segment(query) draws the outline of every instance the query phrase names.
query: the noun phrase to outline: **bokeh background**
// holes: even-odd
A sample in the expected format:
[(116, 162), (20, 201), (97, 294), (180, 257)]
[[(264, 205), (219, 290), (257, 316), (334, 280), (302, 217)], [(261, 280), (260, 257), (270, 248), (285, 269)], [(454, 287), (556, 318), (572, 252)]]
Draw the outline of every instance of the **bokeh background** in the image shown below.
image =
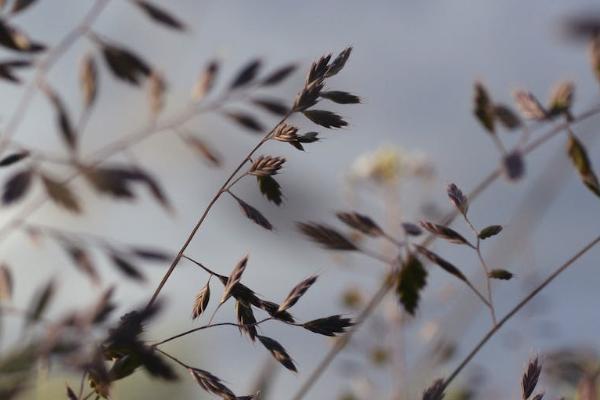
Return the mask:
[[(575, 111), (580, 112), (597, 103), (598, 84), (590, 69), (584, 44), (565, 39), (561, 29), (565, 17), (597, 9), (596, 1), (333, 1), (155, 1), (189, 24), (186, 34), (173, 33), (152, 23), (127, 1), (113, 0), (94, 26), (94, 30), (135, 50), (165, 74), (170, 88), (165, 116), (186, 106), (195, 80), (210, 58), (223, 62), (217, 94), (244, 63), (259, 56), (270, 69), (293, 60), (301, 64), (299, 72), (271, 93), (291, 103), (313, 58), (353, 45), (351, 61), (329, 86), (358, 94), (364, 104), (337, 108), (351, 124), (347, 129), (323, 133), (324, 139), (301, 152), (275, 142), (263, 150), (289, 159), (279, 179), (287, 201), (280, 209), (264, 201), (251, 178), (241, 183), (235, 192), (262, 211), (276, 227), (272, 234), (246, 220), (232, 200), (223, 196), (190, 246), (189, 254), (225, 275), (245, 253), (251, 256), (244, 283), (266, 297), (278, 302), (301, 279), (318, 272), (320, 280), (295, 308), (299, 320), (348, 311), (339, 300), (345, 288), (358, 287), (368, 294), (377, 289), (383, 266), (361, 256), (340, 258), (311, 244), (295, 230), (295, 221), (334, 221), (333, 211), (353, 207), (397, 228), (384, 204), (385, 191), (366, 184), (349, 198), (348, 177), (358, 157), (386, 146), (426, 158), (435, 168), (435, 176), (423, 182), (402, 182), (395, 193), (398, 216), (409, 221), (423, 216), (423, 205), (443, 212), (449, 209), (444, 187), (452, 181), (468, 191), (500, 162), (497, 149), (472, 115), (473, 81), (483, 80), (496, 100), (511, 103), (511, 90), (524, 87), (544, 100), (556, 82), (570, 78), (577, 87)], [(498, 311), (502, 315), (555, 266), (565, 260), (599, 231), (600, 209), (599, 200), (583, 187), (564, 153), (565, 139), (558, 137), (527, 159), (527, 176), (517, 184), (501, 179), (471, 206), (472, 221), (481, 226), (494, 223), (506, 225), (502, 236), (485, 248), (491, 264), (512, 270), (518, 278), (494, 284)], [(142, 192), (135, 202), (123, 203), (95, 195), (84, 183), (73, 184), (86, 204), (84, 216), (74, 217), (48, 204), (31, 221), (76, 231), (91, 232), (119, 241), (176, 251), (217, 188), (258, 138), (216, 115), (205, 114), (186, 125), (223, 155), (224, 167), (212, 168), (168, 131), (133, 147), (135, 158), (161, 181), (174, 204), (175, 214), (166, 213)], [(596, 270), (600, 251), (596, 248), (521, 313), (480, 353), (464, 375), (464, 381), (476, 372), (485, 378), (486, 398), (518, 398), (520, 373), (531, 356), (565, 346), (585, 346), (597, 352), (599, 274)], [(469, 291), (439, 271), (432, 269), (422, 308), (403, 338), (411, 398), (454, 365), (489, 327), (489, 316)], [(52, 316), (65, 307), (91, 302), (97, 292), (50, 241), (35, 245), (19, 232), (2, 244), (2, 258), (15, 272), (16, 304), (26, 304), (33, 290), (50, 276), (58, 276), (61, 283)], [(169, 345), (168, 350), (224, 379), (239, 394), (249, 389), (269, 354), (259, 345), (253, 345), (234, 328), (216, 328)], [(99, 99), (82, 144), (87, 153), (143, 125), (148, 117), (146, 92), (115, 81), (101, 64)], [(300, 372), (294, 375), (278, 367), (271, 398), (289, 398), (331, 343), (325, 338), (273, 323), (265, 326), (263, 331), (283, 344), (296, 361)], [(149, 326), (148, 339), (156, 339), (196, 326), (189, 318), (194, 297), (207, 277), (187, 263), (181, 263), (162, 293), (169, 304), (158, 323)], [(362, 365), (358, 375), (349, 376), (346, 365), (359, 356), (350, 349), (322, 378), (307, 398), (328, 400), (368, 381), (375, 387), (366, 398), (384, 398), (397, 377), (388, 369)], [(43, 1), (14, 20), (34, 37), (53, 44), (84, 15), (93, 2), (76, 0)], [(115, 398), (209, 398), (184, 374), (176, 385), (151, 382), (141, 373), (130, 381), (118, 384)], [(49, 151), (62, 151), (49, 102), (38, 95), (16, 137)], [(75, 115), (81, 107), (77, 75), (79, 58), (95, 46), (83, 38), (55, 66), (47, 78)], [(124, 309), (145, 302), (167, 266), (149, 264), (147, 285), (121, 283), (116, 294)], [(431, 335), (440, 334), (455, 341), (455, 357), (438, 368), (423, 368)], [(466, 250), (439, 244), (435, 248), (483, 285), (476, 259)], [(62, 392), (65, 379), (78, 380), (52, 370), (26, 398), (45, 399)], [(600, 167), (600, 148), (593, 140), (598, 127), (597, 117), (575, 128), (587, 145), (592, 163)], [(22, 88), (4, 83), (0, 95), (0, 124), (10, 117)], [(5, 323), (4, 347), (19, 340), (20, 323)], [(100, 260), (105, 285), (123, 279)], [(224, 307), (217, 320), (233, 321), (232, 307)], [(0, 210), (2, 221), (17, 211), (19, 207)], [(504, 134), (507, 145), (516, 144), (516, 135)], [(311, 124), (297, 117), (294, 122), (306, 129)], [(358, 338), (370, 335), (369, 323)], [(124, 162), (130, 159), (121, 155), (110, 160)], [(380, 309), (383, 315), (395, 300)], [(274, 120), (261, 113), (264, 123)]]

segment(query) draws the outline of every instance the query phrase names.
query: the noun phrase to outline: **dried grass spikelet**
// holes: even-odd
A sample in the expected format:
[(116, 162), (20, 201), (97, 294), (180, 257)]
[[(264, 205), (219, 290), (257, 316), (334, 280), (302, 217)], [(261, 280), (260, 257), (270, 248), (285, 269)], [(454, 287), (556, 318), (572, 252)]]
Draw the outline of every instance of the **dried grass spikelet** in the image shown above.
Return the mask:
[(596, 33), (591, 40), (589, 46), (589, 56), (592, 69), (598, 81), (600, 81), (600, 33)]
[(293, 317), (289, 312), (284, 310), (282, 311), (279, 310), (279, 304), (266, 300), (262, 299), (258, 299), (258, 303), (251, 303), (255, 306), (266, 311), (269, 315), (275, 319), (285, 322), (294, 323), (295, 321)]
[(365, 215), (355, 212), (339, 212), (335, 215), (339, 218), (338, 219), (347, 225), (351, 228), (356, 230), (362, 233), (373, 237), (377, 237), (383, 235), (383, 230), (369, 217)]
[(98, 285), (100, 282), (100, 277), (89, 253), (89, 252), (80, 247), (71, 243), (66, 245), (66, 250), (76, 267), (90, 279), (93, 284)]
[(7, 205), (12, 204), (22, 199), (28, 192), (34, 177), (34, 173), (33, 169), (30, 168), (14, 173), (4, 184), (2, 191), (2, 204)]
[(247, 255), (239, 261), (234, 268), (229, 276), (225, 285), (222, 297), (219, 303), (223, 303), (232, 295), (232, 291), (236, 285), (240, 282), (242, 275), (246, 267), (248, 260), (248, 255)]
[(196, 296), (193, 307), (192, 314), (192, 319), (196, 319), (205, 311), (210, 299), (210, 278), (205, 286), (200, 290)]
[(328, 129), (335, 128), (341, 128), (347, 126), (348, 124), (341, 116), (331, 111), (327, 110), (318, 110), (312, 109), (303, 111), (303, 114), (309, 119), (316, 124), (324, 127)]
[(283, 124), (278, 125), (273, 136), (274, 139), (279, 141), (288, 142), (292, 141), (297, 140), (298, 134), (297, 136), (298, 128), (292, 126), (285, 123), (281, 123)]
[(56, 117), (56, 123), (63, 139), (69, 150), (73, 151), (77, 146), (77, 133), (71, 120), (67, 109), (63, 101), (58, 94), (58, 93), (48, 86), (44, 86), (43, 90), (48, 97), (54, 108)]
[(146, 78), (150, 75), (152, 71), (148, 63), (138, 55), (131, 50), (112, 44), (103, 41), (96, 37), (95, 40), (101, 45), (104, 58), (112, 74), (119, 79), (132, 85), (138, 85)]
[(314, 223), (298, 223), (297, 225), (299, 230), (306, 236), (315, 242), (326, 248), (334, 250), (346, 250), (350, 251), (357, 250), (357, 247), (346, 237), (334, 229), (322, 224)]
[(21, 79), (15, 74), (17, 69), (27, 68), (32, 66), (33, 62), (28, 60), (7, 60), (9, 61), (0, 62), (0, 78), (16, 84), (21, 84)]
[(556, 116), (564, 113), (569, 114), (572, 105), (574, 100), (575, 87), (572, 81), (563, 81), (556, 85), (553, 90), (550, 96), (547, 108), (550, 116)]
[(449, 262), (437, 254), (433, 252), (422, 246), (414, 245), (418, 252), (430, 261), (443, 269), (447, 272), (461, 280), (465, 282), (469, 282), (466, 277), (459, 269)]
[(285, 123), (281, 123), (276, 129), (274, 134), (272, 138), (275, 140), (289, 143), (293, 146), (299, 150), (304, 150), (302, 144), (311, 143), (318, 141), (318, 132), (309, 132), (302, 135), (298, 135), (298, 130), (296, 127), (289, 125)]
[(286, 368), (294, 372), (297, 372), (297, 369), (292, 359), (285, 349), (280, 343), (273, 339), (265, 336), (257, 335), (257, 337), (266, 349), (270, 351), (273, 357)]
[(154, 71), (150, 74), (148, 85), (149, 85), (148, 98), (150, 111), (152, 116), (155, 117), (161, 112), (164, 106), (164, 95), (166, 91), (166, 83), (161, 72)]
[(189, 368), (190, 373), (201, 387), (206, 391), (214, 394), (226, 400), (236, 400), (236, 395), (226, 386), (222, 382), (219, 378), (212, 374), (206, 371), (196, 368)]
[(0, 300), (7, 301), (12, 298), (13, 288), (13, 279), (10, 270), (6, 264), (0, 264)]
[(293, 288), (285, 299), (278, 308), (278, 312), (284, 311), (290, 308), (297, 303), (297, 302), (316, 281), (318, 277), (314, 275), (302, 281)]
[(229, 192), (232, 197), (238, 202), (238, 204), (247, 218), (251, 220), (255, 223), (264, 228), (268, 230), (272, 230), (273, 228), (272, 224), (269, 221), (262, 213), (252, 206), (233, 194), (232, 192)]
[(255, 325), (257, 321), (250, 306), (238, 300), (235, 305), (235, 310), (240, 332), (248, 335), (253, 342), (257, 335), (257, 329)]
[(423, 230), (417, 225), (413, 223), (407, 222), (403, 222), (401, 225), (406, 235), (413, 236), (420, 236), (423, 232)]
[(67, 385), (66, 388), (66, 392), (68, 400), (77, 400), (78, 398), (77, 394), (76, 394), (72, 388)]
[(297, 69), (297, 65), (293, 64), (289, 64), (278, 68), (266, 76), (261, 82), (261, 86), (272, 86), (280, 83), (284, 80)]
[(578, 172), (583, 183), (594, 193), (598, 196), (600, 196), (600, 183), (594, 171), (585, 147), (572, 132), (569, 132), (569, 138), (567, 144), (567, 152), (572, 163)]
[(151, 19), (157, 23), (174, 30), (185, 31), (186, 29), (185, 24), (169, 12), (164, 9), (157, 6), (147, 1), (143, 0), (136, 0), (135, 4), (139, 6), (142, 11)]
[(65, 184), (59, 180), (52, 177), (42, 172), (41, 177), (44, 188), (50, 199), (56, 204), (74, 213), (81, 213), (81, 206), (79, 201), (74, 192)]
[(287, 115), (290, 110), (288, 106), (283, 101), (279, 99), (269, 98), (255, 98), (250, 101), (258, 107), (276, 116), (280, 116), (282, 117)]
[(306, 84), (309, 84), (315, 81), (324, 79), (327, 72), (329, 68), (329, 63), (331, 59), (332, 55), (331, 54), (327, 54), (320, 57), (320, 58), (313, 62), (310, 69), (306, 79)]
[(206, 142), (202, 139), (195, 136), (189, 135), (182, 136), (182, 137), (186, 143), (200, 155), (204, 159), (211, 165), (219, 168), (222, 164), (222, 159), (220, 154)]
[(248, 173), (257, 176), (269, 176), (276, 175), (282, 167), (286, 160), (282, 157), (271, 156), (267, 155), (261, 155), (254, 161)]
[(251, 83), (257, 76), (262, 65), (262, 61), (259, 59), (253, 59), (246, 64), (240, 69), (235, 77), (229, 86), (230, 90), (238, 89), (247, 85)]
[(445, 226), (426, 221), (420, 221), (420, 226), (431, 233), (440, 237), (452, 243), (459, 244), (467, 244), (469, 243), (462, 235), (450, 228)]
[(544, 108), (536, 97), (531, 93), (524, 90), (516, 90), (513, 95), (516, 103), (521, 113), (524, 117), (528, 119), (539, 120), (545, 120), (548, 116), (548, 112)]
[(322, 91), (320, 97), (334, 102), (338, 104), (356, 104), (360, 103), (360, 98), (353, 94), (343, 91)]
[(264, 132), (265, 129), (263, 125), (255, 116), (248, 114), (244, 112), (236, 111), (230, 111), (223, 114), (226, 115), (225, 116), (242, 127), (251, 131), (256, 132)]
[(333, 76), (340, 72), (344, 67), (352, 52), (352, 47), (347, 47), (339, 53), (337, 57), (333, 60), (327, 69), (327, 70), (324, 76), (328, 78)]
[(86, 108), (90, 108), (97, 96), (98, 78), (98, 73), (96, 63), (92, 55), (87, 53), (82, 59), (80, 63), (80, 82), (83, 98), (84, 105)]
[(463, 193), (454, 183), (448, 184), (447, 191), (448, 196), (452, 204), (464, 215), (466, 215), (468, 210), (469, 205), (467, 197)]
[(542, 366), (537, 357), (535, 359), (529, 362), (527, 369), (524, 373), (522, 377), (522, 399), (527, 400), (533, 393), (537, 384), (542, 370)]
[(494, 115), (498, 120), (506, 129), (510, 130), (514, 130), (521, 127), (522, 123), (519, 117), (512, 109), (505, 105), (501, 104), (496, 104), (494, 107)]
[(322, 78), (306, 84), (305, 86), (295, 98), (294, 104), (292, 110), (298, 112), (303, 111), (313, 106), (318, 102), (321, 92), (324, 87), (324, 82)]
[(0, 167), (6, 167), (17, 163), (29, 157), (30, 156), (30, 152), (26, 150), (22, 150), (15, 153), (10, 154), (0, 159)]
[(487, 131), (493, 135), (495, 132), (495, 117), (494, 106), (490, 97), (485, 87), (481, 82), (477, 81), (474, 86), (474, 106), (473, 113)]
[(26, 33), (9, 24), (3, 19), (0, 23), (0, 45), (9, 49), (26, 53), (36, 53), (45, 50), (46, 46), (38, 42), (35, 42), (30, 39)]
[(334, 315), (328, 317), (317, 319), (311, 321), (305, 322), (302, 326), (309, 331), (323, 335), (330, 336), (335, 336), (339, 334), (345, 333), (347, 328), (353, 326), (354, 324), (350, 318), (346, 318), (339, 315)]
[(211, 90), (214, 86), (217, 74), (219, 70), (219, 63), (214, 60), (209, 62), (205, 69), (200, 75), (195, 84), (192, 91), (192, 99), (195, 101), (199, 101), (203, 99)]

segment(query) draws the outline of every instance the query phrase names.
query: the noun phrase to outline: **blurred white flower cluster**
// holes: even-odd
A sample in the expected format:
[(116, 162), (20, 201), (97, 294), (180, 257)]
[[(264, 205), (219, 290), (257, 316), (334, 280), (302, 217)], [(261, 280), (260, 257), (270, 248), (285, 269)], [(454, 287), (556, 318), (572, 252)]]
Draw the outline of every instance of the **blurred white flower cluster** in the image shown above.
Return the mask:
[(351, 181), (371, 181), (381, 184), (397, 184), (404, 178), (414, 178), (429, 179), (433, 177), (435, 173), (433, 164), (424, 152), (416, 151), (411, 151), (395, 146), (385, 145), (374, 151), (359, 156), (354, 162), (350, 169), (349, 177)]

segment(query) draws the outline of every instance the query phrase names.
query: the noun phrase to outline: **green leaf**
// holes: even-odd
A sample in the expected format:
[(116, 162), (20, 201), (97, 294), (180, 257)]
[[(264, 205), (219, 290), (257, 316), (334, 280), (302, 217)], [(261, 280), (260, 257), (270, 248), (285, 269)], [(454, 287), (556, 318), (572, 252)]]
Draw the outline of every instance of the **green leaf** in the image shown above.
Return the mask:
[(486, 227), (480, 231), (478, 237), (482, 240), (489, 238), (498, 234), (503, 230), (503, 227), (499, 225), (491, 225)]
[(417, 257), (411, 255), (403, 264), (397, 280), (396, 291), (400, 302), (409, 314), (414, 315), (420, 299), (420, 292), (426, 285), (427, 271)]
[(573, 164), (577, 170), (584, 184), (595, 194), (600, 197), (600, 184), (597, 177), (594, 172), (586, 150), (582, 143), (570, 132), (567, 148), (568, 154), (571, 159)]
[(257, 179), (261, 193), (270, 201), (274, 203), (279, 206), (282, 202), (282, 196), (281, 187), (277, 181), (273, 177), (269, 176), (257, 176)]

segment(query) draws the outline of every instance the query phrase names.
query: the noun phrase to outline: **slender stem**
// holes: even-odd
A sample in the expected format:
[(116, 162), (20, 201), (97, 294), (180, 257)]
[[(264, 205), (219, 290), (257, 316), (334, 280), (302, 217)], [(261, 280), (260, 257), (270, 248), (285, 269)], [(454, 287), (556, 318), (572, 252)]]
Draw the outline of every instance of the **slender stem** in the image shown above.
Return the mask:
[(479, 261), (484, 273), (486, 282), (488, 303), (490, 311), (493, 324), (496, 325), (497, 321), (493, 299), (492, 284), (490, 274), (490, 270), (485, 261), (481, 252), (481, 240), (479, 236), (479, 232), (471, 222), (467, 216), (463, 214), (465, 220), (470, 228), (476, 236), (476, 245), (472, 246), (476, 253), (478, 257)]
[(154, 349), (159, 352), (176, 363), (183, 367), (187, 369), (193, 369), (193, 367), (192, 367), (187, 364), (183, 362), (177, 358), (166, 352), (160, 349), (156, 348)]
[(482, 295), (480, 291), (468, 280), (465, 281), (465, 283), (478, 297), (490, 310), (493, 315), (493, 307), (492, 305), (486, 297)]
[(184, 254), (182, 257), (190, 261), (204, 270), (212, 276), (222, 277), (225, 278), (225, 277), (213, 271), (194, 259), (189, 257), (188, 256)]
[(79, 24), (66, 34), (61, 41), (56, 44), (48, 53), (46, 57), (37, 65), (35, 76), (29, 83), (25, 89), (15, 110), (7, 124), (5, 129), (0, 134), (0, 154), (2, 154), (10, 144), (10, 139), (15, 133), (25, 116), (38, 87), (43, 80), (45, 75), (52, 67), (80, 37), (86, 34), (89, 30), (94, 22), (108, 4), (110, 0), (96, 0), (92, 7)]
[[(359, 328), (364, 320), (368, 317), (371, 312), (376, 309), (391, 288), (390, 284), (386, 279), (372, 297), (356, 322), (347, 332), (344, 336), (340, 337), (336, 343), (326, 354), (300, 388), (292, 400), (300, 400), (316, 382), (333, 360)], [(576, 123), (584, 121), (600, 113), (600, 107), (596, 106), (574, 118), (570, 121), (556, 125), (550, 129), (536, 140), (532, 141), (522, 149), (523, 155), (526, 155), (534, 151), (547, 141), (571, 126)], [(503, 174), (503, 167), (498, 167), (485, 177), (468, 195), (469, 200), (473, 200), (477, 197), (489, 187)], [(459, 214), (458, 210), (454, 209), (442, 219), (443, 224), (448, 224), (454, 220)], [(427, 247), (436, 240), (435, 235), (431, 234), (424, 239), (420, 246)]]
[(493, 324), (497, 324), (497, 321), (495, 309), (493, 302), (492, 281), (490, 275), (490, 270), (482, 255), (480, 248), (480, 240), (478, 237), (477, 241), (476, 252), (484, 273), (485, 274), (485, 278), (490, 311)]
[(261, 139), (249, 152), (229, 176), (217, 191), (203, 212), (195, 225), (181, 247), (178, 253), (173, 260), (157, 287), (154, 291), (148, 303), (150, 307), (156, 300), (162, 289), (170, 277), (187, 248), (191, 242), (212, 208), (239, 172), (254, 154), (271, 136), (277, 127), (285, 121), (292, 113), (291, 111), (285, 114), (280, 121), (268, 132)]
[(77, 397), (79, 399), (81, 399), (83, 395), (84, 390), (85, 380), (87, 376), (88, 372), (86, 369), (82, 374), (82, 376), (80, 382), (79, 389)]
[[(311, 373), (292, 399), (293, 400), (301, 400), (309, 390), (323, 373), (329, 366), (336, 356), (346, 345), (350, 340), (351, 336), (350, 332), (356, 331), (352, 328), (346, 334), (337, 338), (329, 352), (325, 356), (323, 359)], [(391, 279), (385, 279), (383, 284), (377, 291), (363, 310), (358, 316), (355, 321), (355, 326), (359, 326), (381, 302), (393, 285)]]
[(87, 400), (91, 398), (96, 392), (93, 390), (91, 390), (88, 394), (84, 396), (81, 400)]
[(541, 291), (547, 286), (563, 272), (569, 268), (572, 264), (597, 244), (600, 243), (600, 236), (598, 236), (587, 244), (567, 261), (561, 265), (552, 273), (539, 285), (523, 299), (511, 310), (491, 329), (488, 332), (458, 366), (449, 376), (444, 382), (444, 387), (447, 387), (474, 357), (485, 344), (499, 331), (501, 327), (527, 304)]
[(267, 321), (273, 320), (273, 317), (267, 317), (257, 322), (250, 324), (239, 324), (230, 322), (214, 323), (209, 323), (205, 325), (195, 328), (186, 331), (175, 335), (154, 344), (151, 346), (154, 347), (159, 346), (179, 338), (205, 329), (222, 326), (232, 326), (240, 328), (251, 326), (256, 326), (261, 324)]
[(365, 248), (361, 248), (360, 247), (359, 252), (366, 256), (390, 266), (393, 266), (395, 262), (393, 261), (395, 260), (388, 259), (384, 256)]
[(406, 246), (406, 242), (400, 241), (396, 239), (392, 236), (385, 232), (383, 232), (382, 237), (389, 242), (393, 244), (397, 247), (400, 248), (402, 248)]

